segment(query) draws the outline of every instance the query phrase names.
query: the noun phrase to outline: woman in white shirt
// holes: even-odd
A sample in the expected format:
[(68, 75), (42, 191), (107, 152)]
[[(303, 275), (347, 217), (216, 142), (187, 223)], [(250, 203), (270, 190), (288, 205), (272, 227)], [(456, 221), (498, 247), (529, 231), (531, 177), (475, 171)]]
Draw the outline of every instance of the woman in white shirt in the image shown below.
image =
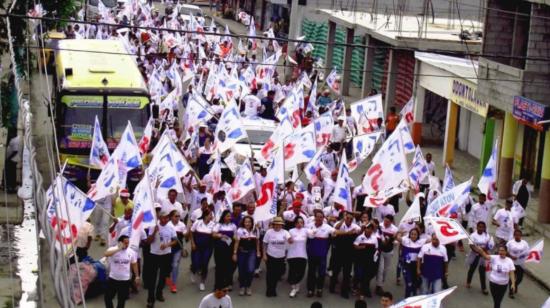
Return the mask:
[(511, 282), (510, 289), (513, 293), (515, 290), (515, 267), (513, 261), (507, 255), (508, 252), (506, 246), (500, 246), (498, 249), (498, 255), (490, 255), (483, 250), (472, 244), (469, 246), (482, 256), (485, 260), (490, 261), (491, 270), (489, 276), (491, 294), (494, 302), (494, 308), (500, 308), (509, 283)]
[(236, 267), (231, 257), (233, 250), (233, 241), (236, 229), (236, 225), (231, 222), (231, 213), (228, 209), (222, 212), (219, 222), (213, 229), (213, 237), (215, 240), (214, 246), (215, 272), (215, 285), (231, 289), (233, 282), (233, 274)]
[[(486, 270), (485, 263), (482, 259), (482, 256), (474, 250), (471, 250), (466, 260), (466, 263), (469, 264), (466, 287), (471, 289), (471, 283), (476, 267), (478, 267), (478, 270), (480, 279), (480, 283), (483, 294), (488, 294), (486, 286)], [(493, 249), (494, 243), (492, 238), (486, 231), (486, 227), (485, 222), (481, 221), (477, 223), (476, 232), (471, 234), (470, 238), (475, 246), (484, 251), (487, 252)]]
[(307, 231), (304, 227), (305, 223), (303, 217), (297, 216), (294, 220), (294, 225), (295, 227), (289, 230), (290, 236), (287, 256), (287, 260), (289, 268), (288, 277), (288, 281), (291, 285), (291, 290), (289, 296), (293, 299), (299, 291), (299, 283), (303, 278), (306, 270), (307, 258), (306, 245), (308, 236)]
[(266, 285), (267, 283), (266, 294), (267, 297), (277, 297), (276, 288), (278, 282), (285, 272), (285, 258), (287, 242), (289, 240), (290, 236), (289, 232), (283, 229), (284, 222), (282, 218), (277, 216), (272, 221), (272, 228), (268, 230), (264, 236), (263, 242), (264, 244), (263, 255), (263, 259), (266, 264)]
[(194, 277), (192, 276), (200, 273), (201, 277), (199, 287), (200, 291), (204, 291), (205, 287), (204, 282), (206, 281), (208, 270), (208, 265), (212, 254), (213, 248), (212, 234), (216, 224), (213, 220), (213, 215), (210, 210), (206, 209), (202, 212), (202, 216), (198, 220), (194, 222), (191, 228), (192, 267), (191, 270), (192, 274), (191, 278), (192, 282), (194, 282)]
[(258, 230), (254, 226), (254, 221), (252, 216), (244, 216), (240, 222), (241, 227), (236, 230), (235, 242), (233, 250), (233, 261), (238, 264), (240, 290), (238, 295), (242, 296), (246, 294), (248, 296), (252, 295), (251, 285), (256, 265), (256, 260), (261, 257), (260, 251), (259, 234)]
[(187, 228), (185, 224), (180, 220), (180, 214), (178, 210), (174, 210), (170, 212), (170, 222), (167, 223), (176, 231), (177, 239), (177, 244), (172, 247), (172, 262), (171, 279), (166, 280), (172, 294), (177, 292), (177, 281), (179, 270), (180, 261), (182, 256), (182, 253), (184, 238), (187, 234)]
[(515, 288), (514, 292), (510, 287), (509, 296), (510, 298), (514, 298), (514, 294), (517, 293), (519, 284), (520, 284), (523, 278), (525, 258), (529, 255), (530, 248), (529, 245), (526, 241), (522, 239), (522, 230), (516, 229), (513, 235), (513, 239), (507, 242), (506, 246), (508, 250), (509, 257), (514, 261), (516, 278), (515, 281)]

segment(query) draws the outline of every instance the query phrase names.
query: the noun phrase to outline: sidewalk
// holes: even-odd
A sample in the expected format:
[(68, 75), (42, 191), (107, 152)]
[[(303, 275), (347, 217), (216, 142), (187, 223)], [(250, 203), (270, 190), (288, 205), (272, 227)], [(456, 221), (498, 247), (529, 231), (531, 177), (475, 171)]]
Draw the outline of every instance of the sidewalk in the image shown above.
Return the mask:
[[(529, 201), (524, 222), (525, 234), (524, 238), (531, 246), (540, 239), (544, 238), (544, 245), (546, 250), (550, 249), (550, 224), (540, 224), (537, 220), (539, 202), (536, 194), (533, 194)], [(455, 150), (455, 159), (452, 170), (455, 184), (458, 184), (468, 180), (471, 176), (475, 176), (473, 182), (476, 186), (479, 179), (479, 160), (464, 151)], [(540, 264), (528, 263), (525, 267), (525, 273), (548, 291), (550, 292), (550, 253), (544, 253)], [(442, 163), (443, 151), (442, 147), (430, 146), (422, 147), (423, 154), (431, 153), (436, 166), (436, 175), (443, 180), (444, 174), (444, 166)], [(501, 208), (505, 201), (502, 199), (498, 201)]]

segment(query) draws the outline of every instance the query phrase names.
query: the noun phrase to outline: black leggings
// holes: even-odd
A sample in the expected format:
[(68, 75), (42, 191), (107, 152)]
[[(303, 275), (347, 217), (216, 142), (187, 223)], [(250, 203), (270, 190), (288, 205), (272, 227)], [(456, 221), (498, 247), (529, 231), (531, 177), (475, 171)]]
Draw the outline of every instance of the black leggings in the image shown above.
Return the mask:
[(486, 275), (485, 266), (484, 262), (480, 264), (481, 257), (479, 256), (480, 255), (476, 256), (474, 260), (470, 266), (467, 275), (467, 283), (470, 284), (472, 280), (476, 267), (478, 267), (479, 276), (480, 278), (480, 282), (482, 290), (486, 290)]
[(506, 292), (508, 287), (507, 284), (505, 285), (496, 284), (492, 282), (490, 282), (490, 289), (494, 304), (494, 308), (499, 308), (501, 307), (501, 303)]
[[(515, 283), (515, 291), (517, 294), (519, 284), (522, 282), (524, 273), (524, 269), (523, 266), (519, 265), (515, 265), (515, 278), (516, 276)], [(512, 286), (512, 282), (510, 280), (510, 287)]]
[(276, 296), (277, 294), (276, 290), (278, 281), (279, 281), (286, 271), (285, 258), (274, 258), (268, 255), (267, 257), (266, 270), (266, 296), (270, 297), (271, 296)]
[(287, 260), (289, 268), (288, 277), (288, 283), (292, 285), (300, 283), (300, 282), (303, 278), (305, 273), (307, 261), (307, 259), (303, 258), (291, 258)]

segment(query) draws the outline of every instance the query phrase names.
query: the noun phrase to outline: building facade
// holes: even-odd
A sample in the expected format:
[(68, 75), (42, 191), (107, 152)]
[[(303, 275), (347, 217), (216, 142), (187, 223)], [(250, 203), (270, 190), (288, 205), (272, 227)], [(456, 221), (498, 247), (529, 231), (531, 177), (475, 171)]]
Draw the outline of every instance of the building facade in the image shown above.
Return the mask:
[(550, 223), (550, 134), (547, 124), (542, 124), (550, 118), (550, 46), (550, 8), (548, 0), (533, 0), (527, 1), (513, 0), (488, 0), (484, 25), (483, 56), (479, 60), (478, 96), (499, 110), (504, 120), (502, 131), (499, 171), (498, 192), (502, 199), (511, 196), (513, 181), (522, 178), (527, 178), (539, 193), (538, 218), (539, 222)]

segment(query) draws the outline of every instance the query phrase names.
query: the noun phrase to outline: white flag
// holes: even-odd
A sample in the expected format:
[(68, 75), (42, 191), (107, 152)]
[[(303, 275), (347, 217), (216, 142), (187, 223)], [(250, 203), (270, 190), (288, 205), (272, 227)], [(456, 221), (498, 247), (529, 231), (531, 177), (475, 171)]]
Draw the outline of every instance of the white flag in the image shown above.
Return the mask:
[(467, 181), (440, 195), (427, 206), (426, 216), (440, 216), (447, 217), (451, 214), (457, 211), (460, 204), (463, 204), (465, 200), (469, 195), (471, 188), (473, 177)]
[(227, 150), (237, 143), (237, 141), (244, 139), (248, 137), (247, 133), (242, 124), (240, 114), (236, 104), (234, 100), (226, 106), (220, 118), (216, 128), (215, 135), (215, 140), (217, 149), (221, 154)]
[(496, 192), (496, 181), (498, 172), (497, 168), (497, 164), (498, 156), (497, 158), (498, 144), (498, 138), (494, 144), (490, 158), (479, 180), (478, 185), (479, 190), (487, 196), (487, 200), (492, 201), (497, 199)]
[(114, 195), (118, 191), (120, 179), (118, 161), (111, 157), (107, 163), (107, 164), (102, 170), (94, 185), (92, 187), (88, 193), (88, 197), (95, 201), (102, 199), (109, 196)]
[(89, 160), (89, 164), (94, 167), (101, 168), (105, 167), (110, 157), (109, 151), (107, 146), (103, 138), (101, 131), (101, 127), (99, 123), (97, 115), (95, 116), (94, 126), (92, 142)]
[(407, 124), (410, 124), (414, 122), (414, 99), (411, 97), (404, 107), (402, 109), (400, 113), (401, 117), (401, 118), (405, 120)]
[(381, 127), (378, 127), (378, 118), (383, 122), (384, 117), (382, 99), (382, 97), (379, 93), (378, 95), (367, 97), (355, 102), (350, 105), (351, 113), (357, 124), (359, 134), (371, 133), (377, 130), (381, 129)]
[(415, 198), (413, 202), (404, 215), (401, 219), (401, 222), (419, 221), (421, 217), (420, 204), (420, 197), (425, 198), (425, 195), (421, 192), (420, 192), (415, 195)]
[(244, 197), (247, 193), (254, 189), (255, 189), (255, 182), (253, 176), (251, 165), (249, 160), (247, 159), (244, 164), (241, 165), (236, 175), (231, 187), (229, 196), (233, 202), (237, 201)]
[(445, 169), (445, 174), (443, 184), (443, 192), (446, 192), (453, 188), (455, 186), (453, 177), (452, 172), (448, 164), (446, 164)]
[(528, 254), (525, 260), (526, 263), (539, 263), (542, 261), (544, 245), (544, 239), (541, 239), (533, 245), (530, 249)]
[[(366, 193), (373, 197), (375, 196), (383, 199), (388, 198), (396, 194), (408, 190), (408, 174), (407, 165), (404, 148), (400, 138), (387, 139), (380, 149), (377, 154), (379, 157), (378, 159), (374, 159), (363, 180), (363, 188)], [(385, 155), (379, 155), (381, 152)]]
[(407, 298), (389, 307), (391, 308), (440, 308), (442, 303), (443, 299), (453, 292), (457, 287), (453, 287), (434, 294), (428, 295), (421, 295)]
[(309, 162), (314, 156), (316, 152), (315, 135), (314, 129), (312, 123), (306, 127), (301, 127), (296, 130), (285, 140), (283, 149), (285, 162), (285, 170), (290, 170), (299, 164)]
[(353, 137), (353, 149), (355, 156), (360, 158), (362, 160), (366, 159), (372, 152), (381, 134), (380, 132), (376, 132), (369, 134), (365, 134)]
[(338, 176), (332, 197), (332, 201), (336, 202), (344, 206), (345, 206), (346, 210), (351, 211), (352, 209), (352, 202), (350, 186), (351, 179), (349, 169), (347, 163), (346, 154), (344, 150), (342, 157), (339, 168)]
[(426, 220), (431, 223), (433, 228), (434, 232), (439, 240), (441, 245), (445, 245), (447, 244), (456, 242), (462, 239), (465, 239), (469, 237), (468, 233), (464, 229), (460, 224), (460, 223), (453, 219), (445, 217), (425, 217)]

